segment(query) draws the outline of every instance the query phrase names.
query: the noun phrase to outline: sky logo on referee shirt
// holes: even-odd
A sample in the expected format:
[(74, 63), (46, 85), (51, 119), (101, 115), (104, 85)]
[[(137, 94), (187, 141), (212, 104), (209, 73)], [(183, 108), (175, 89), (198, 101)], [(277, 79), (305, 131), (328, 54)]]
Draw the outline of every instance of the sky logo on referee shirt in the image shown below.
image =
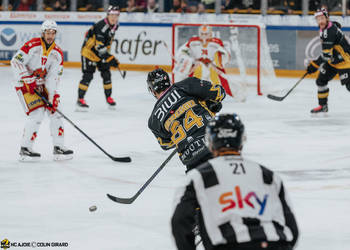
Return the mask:
[(268, 195), (264, 195), (263, 199), (260, 199), (254, 191), (250, 192), (244, 196), (242, 194), (241, 190), (239, 186), (235, 186), (234, 191), (236, 192), (226, 192), (220, 195), (219, 199), (219, 203), (226, 206), (222, 208), (222, 212), (238, 207), (238, 209), (243, 209), (247, 207), (247, 206), (253, 209), (259, 209), (259, 215), (262, 215), (266, 206)]

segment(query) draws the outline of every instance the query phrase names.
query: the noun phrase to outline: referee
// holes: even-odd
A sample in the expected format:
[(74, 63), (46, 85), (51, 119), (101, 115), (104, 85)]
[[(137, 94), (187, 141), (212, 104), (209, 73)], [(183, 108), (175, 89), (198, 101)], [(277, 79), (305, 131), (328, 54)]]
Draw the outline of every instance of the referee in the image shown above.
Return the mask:
[(290, 250), (294, 248), (298, 237), (298, 229), (294, 214), (291, 209), (291, 204), (281, 179), (277, 174), (257, 163), (245, 159), (240, 155), (245, 137), (245, 128), (238, 115), (234, 114), (222, 114), (216, 116), (208, 124), (206, 130), (206, 137), (208, 146), (215, 158), (208, 161), (188, 172), (186, 186), (179, 190), (176, 197), (176, 207), (171, 222), (174, 239), (179, 250), (195, 250), (196, 247), (192, 230), (197, 223), (199, 227), (199, 232), (205, 249), (216, 250), (257, 250), (261, 249), (278, 250)]

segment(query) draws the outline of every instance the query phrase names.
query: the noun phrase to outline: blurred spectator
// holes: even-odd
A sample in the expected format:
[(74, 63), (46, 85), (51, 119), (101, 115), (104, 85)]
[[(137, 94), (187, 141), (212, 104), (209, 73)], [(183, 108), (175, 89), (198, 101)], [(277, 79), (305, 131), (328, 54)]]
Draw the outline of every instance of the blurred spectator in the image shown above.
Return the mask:
[(292, 14), (293, 12), (293, 10), (301, 10), (301, 1), (291, 0), (268, 0), (268, 11), (282, 11), (286, 14)]
[(35, 11), (36, 9), (36, 0), (14, 0), (12, 4), (12, 6), (13, 10), (18, 11)]
[(147, 2), (146, 4), (146, 0), (136, 0), (135, 2), (137, 11), (139, 11), (144, 12), (146, 8)]
[(156, 1), (157, 0), (147, 0), (147, 6), (145, 10), (145, 13), (152, 13), (157, 12), (159, 11), (159, 7)]
[(129, 12), (136, 12), (137, 10), (135, 0), (128, 0), (127, 3), (126, 11)]
[(200, 2), (199, 4), (198, 2), (197, 10), (198, 8), (197, 12), (198, 14), (202, 14), (206, 13), (206, 9), (204, 4)]
[(225, 0), (223, 1), (222, 10), (233, 10), (235, 13), (238, 9), (242, 8), (241, 0)]
[(44, 2), (44, 10), (62, 11), (69, 11), (69, 1), (67, 0), (47, 0), (45, 1)]
[(198, 2), (194, 1), (190, 1), (188, 5), (188, 12), (191, 13), (197, 13), (198, 7)]
[(321, 0), (309, 0), (309, 11), (316, 11), (321, 5)]
[(215, 9), (215, 4), (216, 0), (202, 0), (201, 2), (204, 4), (206, 9)]
[(342, 0), (322, 0), (321, 3), (322, 6), (327, 8), (329, 12), (336, 11), (342, 11)]
[(190, 12), (188, 5), (188, 4), (187, 0), (181, 0), (181, 5), (182, 13), (186, 13)]
[(85, 11), (97, 11), (97, 10), (102, 8), (102, 1), (98, 0), (78, 0), (77, 2), (77, 6), (78, 10)]
[(109, 0), (109, 5), (115, 6), (119, 6), (120, 9), (125, 8), (126, 8), (127, 4), (127, 1), (125, 0)]
[(252, 9), (256, 9), (260, 10), (260, 0), (242, 0), (242, 9), (247, 9), (249, 13)]
[(180, 12), (180, 13), (182, 12), (181, 5), (181, 0), (173, 0), (172, 8), (171, 8), (170, 12)]

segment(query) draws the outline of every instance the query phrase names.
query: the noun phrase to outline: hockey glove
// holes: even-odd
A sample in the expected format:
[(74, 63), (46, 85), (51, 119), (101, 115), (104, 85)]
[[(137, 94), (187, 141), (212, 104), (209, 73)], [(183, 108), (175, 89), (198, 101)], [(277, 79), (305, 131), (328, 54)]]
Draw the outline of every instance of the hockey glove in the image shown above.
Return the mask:
[(318, 69), (319, 68), (315, 67), (313, 62), (311, 61), (308, 66), (306, 70), (307, 70), (308, 74), (310, 74), (315, 73)]
[(50, 114), (54, 114), (57, 109), (58, 106), (60, 102), (60, 96), (59, 94), (55, 94), (53, 97), (52, 104), (47, 106), (47, 109), (52, 113)]
[(113, 56), (111, 56), (106, 60), (107, 64), (108, 62), (110, 66), (118, 68), (119, 64), (120, 64), (118, 60)]
[(37, 86), (36, 79), (33, 75), (29, 76), (25, 76), (21, 78), (21, 80), (24, 84), (28, 86), (29, 90), (29, 93), (33, 95), (34, 94), (34, 90)]
[(222, 104), (221, 102), (207, 101), (206, 100), (206, 104), (209, 110), (214, 113), (218, 113), (222, 108)]

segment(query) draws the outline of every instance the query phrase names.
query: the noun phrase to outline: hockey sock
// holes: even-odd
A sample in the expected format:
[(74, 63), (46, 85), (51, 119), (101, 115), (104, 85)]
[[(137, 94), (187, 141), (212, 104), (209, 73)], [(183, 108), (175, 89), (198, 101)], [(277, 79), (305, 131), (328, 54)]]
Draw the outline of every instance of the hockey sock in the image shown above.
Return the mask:
[(79, 99), (80, 99), (84, 98), (86, 91), (87, 91), (89, 86), (85, 84), (81, 83), (79, 84), (78, 95)]
[(323, 105), (322, 106), (326, 105), (328, 101), (329, 90), (328, 88), (323, 90), (318, 90), (318, 95), (319, 105)]
[(112, 83), (104, 83), (104, 91), (106, 98), (110, 97), (112, 93)]

